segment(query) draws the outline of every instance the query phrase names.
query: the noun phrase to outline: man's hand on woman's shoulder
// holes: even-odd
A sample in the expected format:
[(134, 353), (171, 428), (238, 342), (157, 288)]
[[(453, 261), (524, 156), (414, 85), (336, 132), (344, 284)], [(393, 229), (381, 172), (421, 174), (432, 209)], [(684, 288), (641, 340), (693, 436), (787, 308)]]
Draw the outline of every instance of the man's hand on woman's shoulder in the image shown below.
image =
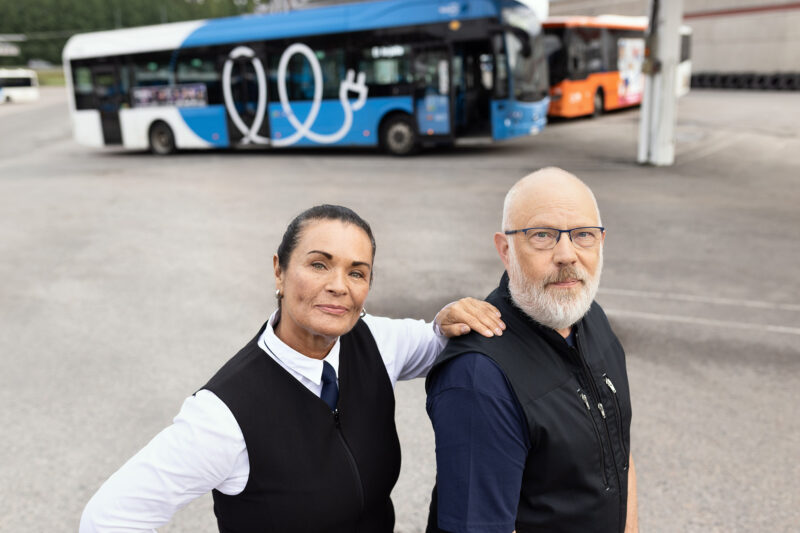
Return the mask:
[(506, 327), (501, 319), (501, 315), (498, 309), (490, 303), (470, 297), (466, 297), (446, 305), (437, 315), (434, 321), (438, 333), (450, 337), (463, 335), (475, 331), (486, 337), (501, 336)]

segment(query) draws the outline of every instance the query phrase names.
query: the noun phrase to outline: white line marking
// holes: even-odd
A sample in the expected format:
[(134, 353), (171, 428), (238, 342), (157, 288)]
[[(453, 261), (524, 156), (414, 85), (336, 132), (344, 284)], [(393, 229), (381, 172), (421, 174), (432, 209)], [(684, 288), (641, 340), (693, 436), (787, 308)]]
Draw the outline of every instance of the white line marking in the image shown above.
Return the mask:
[(649, 313), (632, 311), (616, 310), (605, 310), (607, 315), (613, 317), (641, 319), (680, 323), (695, 325), (740, 329), (774, 333), (780, 333), (796, 335), (800, 335), (800, 328), (731, 321), (714, 320), (694, 317)]
[(800, 311), (800, 305), (751, 300), (723, 298), (709, 297), (685, 294), (669, 293), (661, 292), (606, 288), (600, 288), (599, 292), (603, 294), (672, 300), (723, 305), (791, 311)]

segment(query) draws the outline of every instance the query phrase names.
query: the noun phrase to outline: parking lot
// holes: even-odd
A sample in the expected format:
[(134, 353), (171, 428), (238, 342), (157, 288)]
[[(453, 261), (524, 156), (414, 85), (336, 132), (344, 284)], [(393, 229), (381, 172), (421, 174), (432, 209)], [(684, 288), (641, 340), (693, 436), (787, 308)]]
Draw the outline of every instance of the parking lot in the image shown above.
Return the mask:
[[(637, 166), (638, 110), (552, 124), (539, 136), (493, 145), (429, 151), (412, 158), (393, 158), (368, 150), (196, 152), (161, 158), (139, 153), (84, 148), (73, 143), (64, 89), (44, 88), (38, 104), (0, 106), (0, 431), (0, 532), (76, 531), (83, 505), (105, 479), (172, 419), (182, 403), (255, 333), (274, 307), (271, 259), (287, 223), (297, 212), (320, 202), (351, 206), (372, 224), (377, 242), (376, 279), (366, 305), (370, 313), (431, 319), (440, 306), (463, 295), (484, 297), (503, 273), (491, 240), (500, 223), (503, 196), (514, 181), (539, 167), (557, 165), (575, 173), (594, 188), (608, 233), (600, 300), (627, 352), (634, 413), (632, 447), (638, 473), (640, 522), (642, 532), (796, 532), (800, 521), (800, 417), (796, 416), (800, 377), (800, 95), (789, 93), (694, 91), (681, 100), (676, 164), (668, 169)], [(397, 420), (403, 448), (403, 470), (394, 494), (398, 533), (423, 532), (435, 472), (433, 436), (425, 411), (423, 381), (398, 384)], [(184, 508), (162, 532), (180, 533), (217, 531), (209, 495)]]

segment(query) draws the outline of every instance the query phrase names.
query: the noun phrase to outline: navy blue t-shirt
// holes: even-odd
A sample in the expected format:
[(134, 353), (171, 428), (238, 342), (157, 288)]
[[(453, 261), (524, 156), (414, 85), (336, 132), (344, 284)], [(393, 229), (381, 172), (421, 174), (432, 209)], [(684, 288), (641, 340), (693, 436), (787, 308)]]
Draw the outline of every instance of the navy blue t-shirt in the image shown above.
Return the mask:
[[(492, 359), (480, 353), (467, 353), (445, 364), (434, 379), (428, 394), (427, 410), (435, 431), (437, 471), (438, 525), (440, 529), (453, 533), (509, 533), (514, 529), (521, 487), (522, 476), (530, 446), (529, 434), (524, 414), (513, 393), (504, 373)], [(565, 341), (574, 347), (574, 332)]]

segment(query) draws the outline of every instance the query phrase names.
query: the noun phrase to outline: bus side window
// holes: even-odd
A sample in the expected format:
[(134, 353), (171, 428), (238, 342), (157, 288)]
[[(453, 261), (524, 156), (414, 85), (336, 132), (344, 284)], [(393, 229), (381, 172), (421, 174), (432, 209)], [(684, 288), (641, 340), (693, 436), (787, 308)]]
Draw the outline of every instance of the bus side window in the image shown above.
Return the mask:
[(621, 34), (620, 30), (608, 29), (604, 31), (604, 52), (606, 65), (608, 70), (619, 70), (619, 41)]
[(184, 84), (201, 85), (205, 86), (208, 104), (221, 104), (223, 100), (221, 82), (221, 74), (222, 68), (217, 68), (217, 55), (205, 50), (188, 50), (179, 56), (176, 66), (176, 84)]
[(339, 90), (341, 82), (346, 77), (346, 63), (345, 52), (343, 48), (335, 48), (337, 49), (319, 50), (315, 52), (319, 61), (323, 77), (323, 99), (339, 99)]
[(92, 82), (92, 76), (90, 68), (86, 66), (78, 66), (73, 68), (73, 82), (75, 94), (75, 101), (76, 109), (80, 110), (85, 109), (93, 109), (93, 98), (94, 90)]
[(163, 53), (149, 57), (145, 56), (141, 56), (134, 59), (133, 68), (133, 86), (140, 87), (170, 85), (171, 83), (173, 74), (170, 69), (170, 56)]
[(572, 28), (571, 67), (575, 78), (584, 78), (588, 74), (600, 72), (606, 70), (603, 59), (603, 51), (602, 34), (599, 28)]
[(362, 49), (358, 59), (357, 70), (365, 74), (370, 96), (383, 96), (408, 94), (410, 85), (413, 80), (410, 65), (410, 47), (401, 45), (389, 45), (387, 46), (373, 46)]
[(571, 79), (584, 79), (587, 75), (586, 63), (585, 59), (586, 55), (586, 44), (577, 29), (570, 28), (568, 32), (568, 59), (569, 74)]
[[(345, 52), (343, 48), (323, 49), (316, 49), (312, 46), (313, 52), (319, 64), (322, 75), (322, 99), (338, 99), (340, 85), (346, 74)], [(312, 66), (308, 59), (301, 53), (296, 53), (290, 59), (287, 66), (285, 84), (288, 99), (294, 101), (313, 100), (316, 88)], [(274, 76), (277, 82), (277, 71), (280, 55), (270, 54), (270, 78)], [(277, 85), (275, 85), (276, 91), (270, 99), (278, 99)]]

